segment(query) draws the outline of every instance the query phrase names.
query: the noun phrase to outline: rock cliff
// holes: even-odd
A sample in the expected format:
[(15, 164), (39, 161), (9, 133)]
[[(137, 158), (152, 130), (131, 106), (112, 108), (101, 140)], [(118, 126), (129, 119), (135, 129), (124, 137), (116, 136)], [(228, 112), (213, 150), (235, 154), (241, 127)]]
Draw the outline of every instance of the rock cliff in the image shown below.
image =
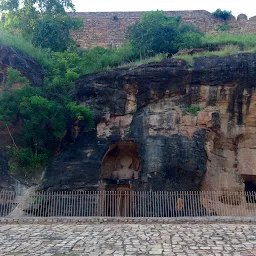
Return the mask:
[(136, 189), (169, 190), (244, 190), (246, 181), (255, 184), (256, 170), (256, 82), (256, 54), (247, 53), (225, 57), (205, 57), (196, 59), (192, 69), (182, 60), (167, 60), (161, 63), (154, 63), (131, 68), (123, 68), (85, 76), (78, 80), (74, 92), (78, 103), (89, 106), (96, 114), (96, 128), (88, 133), (83, 133), (71, 146), (52, 161), (47, 170), (44, 183), (41, 188), (51, 190), (98, 189), (105, 180), (112, 177), (112, 173), (116, 170), (116, 163), (119, 156), (128, 155), (140, 163)]
[[(43, 82), (43, 71), (41, 67), (37, 62), (27, 55), (19, 51), (7, 46), (0, 44), (0, 96), (3, 91), (5, 82), (7, 78), (7, 72), (8, 68), (18, 69), (23, 76), (27, 77), (30, 82), (35, 86), (42, 86)], [(11, 177), (9, 173), (8, 158), (8, 152), (12, 143), (9, 133), (5, 124), (0, 122), (0, 178), (1, 176), (0, 185), (0, 190), (15, 190), (15, 187), (17, 187), (17, 180)], [(17, 126), (10, 124), (9, 127), (10, 131), (15, 138), (21, 136), (20, 132)]]
[(15, 50), (15, 49), (8, 46), (5, 46), (0, 43), (0, 90), (6, 80), (7, 69), (10, 67), (19, 70), (23, 76), (27, 77), (34, 86), (42, 86), (43, 80), (43, 74), (41, 66), (34, 60), (32, 58), (18, 50)]

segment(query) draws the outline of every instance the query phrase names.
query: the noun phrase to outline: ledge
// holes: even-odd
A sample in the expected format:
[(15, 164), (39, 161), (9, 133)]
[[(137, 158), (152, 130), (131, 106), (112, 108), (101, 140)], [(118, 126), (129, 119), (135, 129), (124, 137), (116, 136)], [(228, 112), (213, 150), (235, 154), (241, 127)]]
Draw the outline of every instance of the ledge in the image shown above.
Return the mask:
[(94, 223), (123, 223), (146, 224), (205, 224), (228, 223), (252, 223), (256, 224), (256, 216), (254, 217), (188, 217), (166, 218), (139, 218), (117, 217), (87, 217), (83, 218), (77, 217), (62, 217), (50, 218), (30, 217), (18, 218), (20, 219), (12, 218), (0, 218), (0, 225), (3, 224), (49, 224), (66, 223), (64, 224), (71, 223), (81, 224)]

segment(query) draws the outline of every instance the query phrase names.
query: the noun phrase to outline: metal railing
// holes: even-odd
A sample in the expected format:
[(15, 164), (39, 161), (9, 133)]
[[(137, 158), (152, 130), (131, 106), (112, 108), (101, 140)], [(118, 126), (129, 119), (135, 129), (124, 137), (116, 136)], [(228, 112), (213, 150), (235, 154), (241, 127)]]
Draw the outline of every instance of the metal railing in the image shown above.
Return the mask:
[[(50, 193), (44, 192), (30, 194), (28, 197), (20, 202), (18, 207), (23, 210), (25, 216), (42, 217), (101, 217), (99, 216), (108, 217), (183, 217), (218, 216), (256, 216), (256, 192), (229, 192), (223, 191), (219, 192), (211, 191), (199, 191), (201, 192), (191, 191), (174, 192), (162, 191), (155, 192), (145, 191), (84, 191), (82, 192), (54, 192)], [(12, 207), (12, 201), (8, 207), (8, 201), (6, 198), (7, 209), (2, 212), (9, 212)]]
[(0, 217), (2, 217), (6, 216), (12, 212), (13, 210), (17, 205), (15, 198), (15, 193), (11, 191), (0, 191)]

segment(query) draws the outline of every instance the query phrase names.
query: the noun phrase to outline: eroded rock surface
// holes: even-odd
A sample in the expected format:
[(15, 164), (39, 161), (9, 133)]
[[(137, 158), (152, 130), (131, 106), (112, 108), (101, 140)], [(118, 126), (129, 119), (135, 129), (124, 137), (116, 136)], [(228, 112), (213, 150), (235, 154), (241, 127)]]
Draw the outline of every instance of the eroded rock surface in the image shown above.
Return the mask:
[[(101, 176), (102, 159), (110, 146), (120, 141), (132, 141), (138, 145), (138, 151), (140, 159), (139, 189), (166, 190), (243, 190), (245, 179), (256, 176), (256, 94), (255, 90), (256, 66), (256, 54), (241, 54), (225, 57), (197, 58), (192, 69), (182, 60), (167, 60), (161, 63), (154, 63), (132, 68), (118, 69), (85, 76), (77, 81), (75, 92), (78, 103), (89, 106), (96, 114), (96, 128), (92, 132), (82, 134), (77, 141), (51, 163), (46, 174), (47, 182), (43, 183), (43, 188), (48, 190), (81, 189), (98, 189)], [(200, 106), (200, 111), (193, 113), (191, 106)]]
[(37, 62), (27, 55), (23, 53), (8, 46), (5, 46), (0, 43), (0, 90), (6, 80), (7, 69), (11, 67), (11, 68), (19, 70), (23, 76), (27, 77), (30, 81), (32, 85), (37, 86), (41, 86), (43, 82), (43, 73), (42, 68)]
[(8, 167), (8, 160), (3, 155), (0, 149), (0, 172), (1, 178), (0, 187), (0, 191), (3, 190), (9, 191), (13, 191), (14, 189), (14, 181), (10, 176), (8, 172), (9, 168)]

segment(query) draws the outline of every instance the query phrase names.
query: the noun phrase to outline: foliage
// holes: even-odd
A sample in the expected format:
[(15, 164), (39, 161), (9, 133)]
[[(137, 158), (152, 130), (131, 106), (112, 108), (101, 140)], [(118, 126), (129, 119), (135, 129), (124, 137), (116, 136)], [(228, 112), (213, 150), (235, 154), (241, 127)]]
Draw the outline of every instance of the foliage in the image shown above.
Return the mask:
[(8, 68), (7, 73), (7, 79), (5, 85), (6, 88), (9, 89), (13, 86), (12, 85), (16, 84), (17, 83), (28, 84), (28, 82), (27, 78), (21, 76), (21, 73), (17, 70), (12, 68)]
[(74, 10), (74, 5), (73, 5), (71, 0), (49, 0), (51, 1), (43, 0), (1, 0), (0, 7), (1, 10), (6, 11), (11, 11), (19, 9), (20, 6), (28, 6), (31, 8), (36, 6), (41, 12), (45, 12), (53, 14), (61, 12), (63, 12), (66, 10), (63, 8), (67, 8), (69, 10)]
[(82, 26), (81, 21), (70, 17), (65, 11), (65, 8), (69, 10), (75, 10), (71, 0), (25, 0), (21, 1), (15, 0), (6, 0), (1, 2), (0, 11), (5, 12), (5, 17), (4, 28), (13, 33), (20, 31), (23, 37), (32, 42), (35, 46), (39, 46), (43, 48), (49, 48), (55, 51), (64, 51), (70, 46), (72, 41), (69, 34), (70, 29), (76, 29)]
[(71, 19), (67, 16), (59, 15), (53, 19), (49, 16), (44, 17), (35, 21), (34, 30), (32, 36), (32, 42), (35, 46), (45, 48), (49, 48), (53, 51), (59, 51), (64, 52), (71, 44), (72, 46), (72, 41), (69, 33), (70, 29), (74, 29), (78, 24), (78, 20)]
[(15, 35), (13, 35), (3, 30), (0, 25), (0, 42), (1, 44), (10, 46), (17, 50), (22, 52), (25, 53), (33, 58), (43, 66), (45, 66), (49, 65), (49, 53), (47, 50), (36, 47), (26, 40), (20, 35), (19, 34)]
[(161, 53), (162, 54), (158, 54), (152, 57), (148, 57), (144, 59), (140, 59), (127, 63), (125, 63), (119, 66), (120, 67), (124, 68), (127, 67), (134, 67), (146, 64), (158, 62), (161, 62), (167, 58), (167, 54)]
[(135, 50), (140, 53), (142, 57), (148, 56), (152, 56), (159, 53), (169, 53), (174, 54), (180, 49), (200, 46), (201, 42), (202, 33), (191, 25), (180, 25), (180, 17), (168, 17), (164, 15), (164, 12), (160, 11), (154, 11), (143, 14), (141, 21), (132, 26), (128, 29), (127, 36)]
[(142, 56), (151, 56), (156, 53), (165, 52), (175, 53), (178, 47), (177, 42), (179, 39), (179, 32), (178, 28), (179, 20), (178, 18), (170, 17), (166, 17), (162, 11), (158, 11), (154, 12), (145, 13), (142, 17), (141, 22), (137, 22), (134, 26), (131, 26), (128, 30), (128, 38), (131, 42), (135, 49), (139, 50)]
[(94, 123), (93, 121), (94, 117), (93, 113), (87, 107), (80, 105), (75, 104), (74, 102), (70, 102), (67, 106), (68, 111), (69, 109), (70, 116), (73, 121), (79, 121), (84, 128), (88, 131), (93, 127)]
[[(25, 82), (24, 86), (18, 89), (5, 91), (0, 97), (0, 121), (7, 123), (18, 123), (22, 127), (23, 139), (20, 143), (23, 147), (17, 148), (13, 152), (12, 156), (16, 158), (21, 167), (36, 168), (36, 166), (43, 165), (47, 162), (48, 157), (56, 150), (56, 145), (60, 144), (68, 129), (75, 123), (86, 130), (90, 130), (94, 125), (93, 121), (94, 117), (93, 114), (87, 107), (78, 105), (73, 101), (72, 97), (68, 94), (68, 90), (72, 87), (72, 81), (76, 78), (72, 75), (72, 71), (68, 70), (60, 64), (56, 63), (54, 69), (52, 69), (51, 75), (46, 78), (44, 88), (31, 87), (24, 78), (17, 75), (21, 74), (16, 70), (9, 69), (7, 78), (8, 86), (12, 87), (12, 84), (21, 81)], [(47, 74), (50, 74), (49, 69)]]
[[(19, 148), (13, 149), (13, 155), (22, 167), (36, 168), (40, 165), (44, 165), (49, 157), (56, 151), (56, 147), (71, 128), (74, 123), (88, 132), (93, 126), (93, 114), (88, 107), (77, 105), (69, 90), (73, 88), (73, 82), (83, 75), (109, 68), (121, 66), (131, 66), (160, 61), (166, 58), (167, 52), (174, 53), (181, 49), (203, 46), (206, 50), (211, 47), (223, 47), (220, 51), (208, 51), (191, 55), (174, 55), (173, 58), (183, 58), (192, 66), (194, 58), (206, 56), (224, 56), (237, 53), (241, 50), (247, 50), (256, 47), (256, 35), (234, 35), (223, 33), (216, 35), (204, 35), (196, 28), (187, 24), (180, 24), (179, 18), (167, 17), (160, 11), (149, 13), (143, 17), (142, 22), (129, 29), (130, 36), (134, 35), (128, 42), (118, 49), (107, 49), (100, 47), (87, 50), (78, 49), (72, 46), (62, 52), (55, 52), (61, 49), (52, 45), (54, 52), (34, 45), (49, 47), (43, 41), (47, 32), (46, 26), (50, 28), (51, 20), (45, 17), (34, 21), (39, 23), (42, 28), (35, 37), (43, 39), (38, 44), (32, 35), (33, 45), (25, 40), (19, 35), (12, 35), (0, 29), (0, 42), (11, 46), (32, 56), (43, 66), (45, 75), (44, 86), (40, 88), (30, 86), (27, 80), (20, 75), (19, 71), (12, 69), (8, 70), (5, 92), (0, 97), (0, 120), (7, 124), (12, 123), (21, 125), (23, 134), (23, 141), (19, 142)], [(191, 113), (195, 113), (201, 109), (196, 106), (191, 106), (186, 110)], [(23, 87), (15, 90), (11, 87), (16, 83), (24, 83)]]
[(238, 54), (240, 52), (238, 47), (233, 45), (226, 45), (228, 46), (224, 46), (221, 50), (217, 51), (206, 51), (201, 53), (197, 53), (192, 55), (188, 54), (176, 55), (172, 57), (174, 58), (181, 59), (185, 60), (188, 64), (188, 65), (192, 67), (194, 63), (194, 59), (197, 58), (203, 57), (220, 56), (220, 57), (227, 56), (234, 54)]
[(200, 106), (196, 105), (192, 105), (188, 107), (187, 107), (186, 111), (194, 115), (198, 112), (200, 111)]
[(234, 45), (238, 46), (241, 50), (246, 50), (250, 48), (256, 47), (256, 35), (252, 34), (237, 34), (223, 33), (219, 33), (221, 34), (213, 35), (205, 35), (202, 39), (202, 45), (205, 49), (206, 47), (210, 48), (213, 47), (217, 47), (229, 45)]
[(44, 152), (36, 154), (35, 155), (31, 148), (23, 148), (19, 149), (13, 148), (12, 153), (11, 151), (11, 156), (17, 158), (18, 161), (21, 167), (25, 168), (34, 169), (38, 168), (38, 165), (42, 165), (44, 166), (46, 165), (48, 161), (49, 154), (48, 152)]
[(225, 31), (228, 31), (230, 29), (230, 25), (226, 22), (224, 22), (224, 23), (217, 26), (217, 31), (223, 31), (221, 32)]
[(215, 12), (214, 12), (211, 14), (217, 18), (219, 18), (225, 21), (229, 19), (230, 17), (231, 19), (232, 13), (231, 11), (223, 10), (222, 12), (222, 10), (218, 8)]

